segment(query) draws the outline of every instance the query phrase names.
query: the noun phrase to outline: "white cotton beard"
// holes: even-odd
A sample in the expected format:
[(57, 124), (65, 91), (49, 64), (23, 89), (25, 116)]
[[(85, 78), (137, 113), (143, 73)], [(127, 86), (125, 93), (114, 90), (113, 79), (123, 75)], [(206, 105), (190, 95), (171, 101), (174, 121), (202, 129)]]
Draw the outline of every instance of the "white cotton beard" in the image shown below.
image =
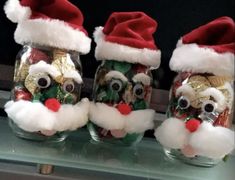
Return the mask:
[(57, 113), (50, 110), (41, 103), (37, 102), (33, 102), (22, 100), (14, 102), (15, 101), (9, 101), (5, 106), (5, 110), (8, 115), (8, 117), (12, 119), (14, 123), (15, 123), (22, 129), (29, 132), (34, 132), (47, 130), (52, 131), (50, 130), (59, 131), (74, 130), (85, 125), (88, 120), (89, 102), (86, 98), (79, 103), (75, 105), (62, 105)]
[(198, 155), (205, 156), (210, 158), (219, 159), (223, 158), (225, 155), (230, 153), (235, 147), (234, 137), (235, 135), (233, 131), (227, 128), (222, 127), (218, 126), (216, 127), (212, 125), (213, 124), (207, 122), (203, 122), (200, 126), (198, 130), (191, 135), (189, 142), (190, 145), (194, 148)]
[(120, 130), (124, 130), (129, 133), (141, 133), (149, 129), (152, 129), (154, 125), (154, 119), (155, 111), (150, 109), (133, 111), (131, 113), (127, 115), (123, 115), (115, 108), (107, 105), (103, 103), (94, 103), (94, 102), (90, 104), (89, 117), (90, 121), (103, 128), (109, 130), (115, 130), (119, 129)]
[(189, 131), (185, 128), (185, 122), (176, 118), (168, 118), (170, 119), (166, 119), (161, 125), (161, 126), (156, 129), (154, 134), (156, 138), (163, 146), (167, 148), (180, 149), (184, 147), (188, 142), (189, 135), (190, 135)]
[(233, 131), (227, 128), (219, 126), (215, 127), (211, 123), (207, 122), (203, 122), (195, 132), (191, 133), (186, 129), (184, 121), (180, 120), (176, 118), (169, 118), (162, 123), (161, 126), (156, 129), (154, 134), (156, 138), (164, 147), (168, 148), (177, 149), (183, 149), (186, 145), (190, 145), (194, 150), (196, 155), (198, 155), (215, 159), (220, 159), (231, 152), (235, 147), (235, 143), (234, 141), (235, 135)]

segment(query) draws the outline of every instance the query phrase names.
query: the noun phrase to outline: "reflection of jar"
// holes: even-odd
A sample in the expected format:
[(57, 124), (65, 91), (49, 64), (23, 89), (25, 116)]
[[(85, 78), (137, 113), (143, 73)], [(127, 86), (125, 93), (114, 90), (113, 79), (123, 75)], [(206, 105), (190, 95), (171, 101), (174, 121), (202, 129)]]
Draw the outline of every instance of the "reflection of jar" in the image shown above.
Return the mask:
[(151, 84), (152, 78), (150, 70), (143, 65), (112, 61), (107, 61), (100, 66), (96, 74), (94, 87), (93, 98), (96, 103), (97, 104), (91, 105), (90, 116), (91, 121), (94, 122), (88, 125), (93, 140), (114, 142), (121, 143), (129, 145), (138, 142), (142, 139), (144, 131), (152, 126), (152, 119), (154, 114), (154, 110), (148, 110), (152, 89)]
[(72, 106), (77, 103), (80, 97), (81, 85), (82, 81), (81, 76), (81, 64), (79, 58), (79, 53), (73, 51), (69, 51), (46, 47), (25, 45), (22, 51), (18, 54), (15, 67), (14, 86), (12, 93), (12, 100), (6, 104), (6, 111), (11, 120), (10, 121), (10, 125), (17, 136), (28, 139), (39, 140), (62, 141), (67, 135), (66, 131), (75, 129), (85, 124), (86, 121), (82, 121), (74, 115), (79, 116), (79, 111), (77, 108), (81, 108), (86, 104), (83, 102), (75, 106)]
[(101, 164), (107, 166), (112, 166), (113, 168), (117, 168), (123, 166), (130, 166), (134, 163), (138, 162), (138, 150), (135, 146), (131, 147), (119, 146), (114, 146), (110, 144), (104, 143), (98, 143), (92, 140), (88, 143), (87, 143), (83, 146), (81, 151), (79, 155), (79, 158), (82, 162), (83, 160), (88, 161), (92, 161), (97, 163), (95, 164)]
[(158, 67), (160, 63), (160, 52), (157, 48), (154, 41), (153, 34), (155, 31), (157, 26), (157, 22), (142, 12), (114, 12), (109, 18), (104, 27), (97, 27), (94, 36), (96, 44), (95, 56), (97, 60), (102, 60), (102, 64), (97, 70), (93, 92), (93, 101), (95, 102), (90, 104), (89, 118), (91, 122), (88, 126), (91, 135), (94, 140), (120, 144), (121, 145), (131, 145), (135, 144), (141, 140), (146, 130), (153, 128), (154, 124), (153, 122), (155, 113), (154, 110), (148, 109), (151, 96), (152, 86), (151, 87), (152, 79), (150, 67)]
[(179, 72), (171, 88), (170, 96), (169, 108), (167, 113), (168, 117), (156, 130), (155, 135), (157, 139), (164, 147), (166, 153), (169, 157), (179, 159), (187, 163), (202, 166), (213, 166), (227, 156), (234, 148), (234, 132), (230, 129), (232, 122), (233, 99), (234, 93), (233, 85), (234, 71), (234, 45), (235, 47), (234, 30), (235, 26), (233, 20), (227, 17), (221, 17), (211, 22), (196, 29), (182, 37), (179, 41), (177, 47), (174, 51), (170, 61), (170, 68), (175, 71)]

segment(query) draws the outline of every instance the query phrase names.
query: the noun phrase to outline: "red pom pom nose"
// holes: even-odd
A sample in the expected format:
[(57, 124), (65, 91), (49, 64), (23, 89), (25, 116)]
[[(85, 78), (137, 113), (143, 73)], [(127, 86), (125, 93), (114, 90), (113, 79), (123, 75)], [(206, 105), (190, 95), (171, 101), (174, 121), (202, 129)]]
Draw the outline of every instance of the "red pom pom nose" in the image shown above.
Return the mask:
[(132, 110), (130, 106), (128, 104), (122, 103), (120, 104), (118, 104), (117, 107), (118, 110), (121, 114), (126, 115), (130, 114)]
[(185, 124), (186, 127), (191, 133), (196, 131), (200, 125), (201, 124), (200, 120), (196, 119), (192, 119), (188, 120)]
[(60, 103), (57, 99), (53, 98), (49, 98), (51, 99), (47, 99), (44, 104), (48, 109), (54, 112), (57, 112), (60, 108), (61, 104)]

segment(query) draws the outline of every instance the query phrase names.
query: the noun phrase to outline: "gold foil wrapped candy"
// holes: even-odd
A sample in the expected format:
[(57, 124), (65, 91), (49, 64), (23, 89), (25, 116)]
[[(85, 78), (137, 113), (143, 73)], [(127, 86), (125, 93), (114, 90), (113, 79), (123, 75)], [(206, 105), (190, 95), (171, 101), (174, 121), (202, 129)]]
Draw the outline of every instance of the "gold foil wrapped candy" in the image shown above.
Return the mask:
[(191, 86), (195, 92), (195, 96), (191, 101), (191, 106), (195, 108), (200, 108), (203, 101), (208, 100), (211, 98), (208, 96), (201, 96), (200, 93), (201, 92), (205, 90), (210, 87), (211, 87), (210, 83), (204, 76), (196, 75), (195, 76), (191, 76), (187, 81), (187, 84)]

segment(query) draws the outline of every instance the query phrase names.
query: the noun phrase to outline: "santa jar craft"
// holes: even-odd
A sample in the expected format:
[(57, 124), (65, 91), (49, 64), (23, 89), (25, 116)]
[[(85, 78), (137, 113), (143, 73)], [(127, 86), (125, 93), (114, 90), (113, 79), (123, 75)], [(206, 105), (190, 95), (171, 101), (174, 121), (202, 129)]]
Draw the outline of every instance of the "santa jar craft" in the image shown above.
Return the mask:
[(169, 157), (179, 159), (187, 163), (202, 166), (213, 166), (227, 156), (234, 148), (234, 141), (235, 133), (230, 129), (232, 122), (231, 118), (234, 92), (233, 86), (234, 76), (234, 66), (235, 28), (234, 21), (228, 17), (222, 17), (202, 26), (183, 36), (179, 41), (170, 61), (170, 69), (179, 72), (173, 83), (168, 112), (168, 117), (155, 132), (156, 139), (164, 146), (166, 153)]
[(12, 99), (4, 106), (10, 120), (10, 125), (17, 136), (27, 139), (42, 141), (61, 141), (65, 139), (69, 131), (75, 130), (85, 125), (88, 121), (89, 101), (83, 98), (79, 103), (82, 80), (82, 69), (79, 55), (88, 53), (90, 49), (90, 43), (91, 41), (82, 25), (83, 23), (83, 16), (79, 9), (66, 0), (55, 1), (31, 0), (8, 0), (4, 8), (7, 16), (11, 21), (18, 23), (15, 33), (15, 41), (24, 46), (17, 56), (15, 68), (14, 85), (12, 92)]
[(97, 60), (102, 60), (102, 64), (98, 68), (95, 79), (93, 98), (94, 102), (90, 104), (89, 119), (92, 122), (88, 124), (88, 128), (93, 139), (97, 141), (116, 143), (122, 145), (131, 145), (135, 144), (141, 140), (145, 131), (149, 129), (153, 128), (154, 110), (148, 109), (152, 90), (152, 78), (150, 70), (150, 67), (158, 67), (160, 63), (160, 52), (154, 43), (153, 34), (156, 30), (157, 24), (154, 20), (142, 12), (116, 12), (111, 15), (104, 27), (97, 27), (94, 34), (95, 41), (97, 45), (95, 51), (95, 56)]

